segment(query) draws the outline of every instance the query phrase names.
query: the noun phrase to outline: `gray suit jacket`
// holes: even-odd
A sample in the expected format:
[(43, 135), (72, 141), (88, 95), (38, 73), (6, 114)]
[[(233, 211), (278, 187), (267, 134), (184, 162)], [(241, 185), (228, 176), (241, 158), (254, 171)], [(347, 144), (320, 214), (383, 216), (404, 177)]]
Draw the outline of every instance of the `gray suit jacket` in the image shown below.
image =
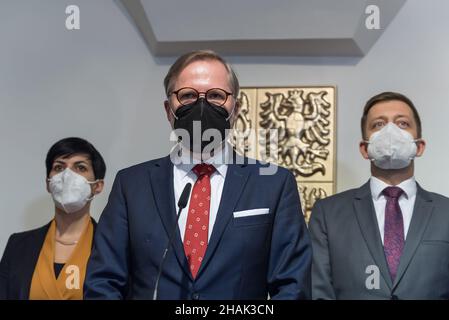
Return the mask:
[(393, 282), (390, 277), (377, 222), (369, 182), (360, 188), (346, 191), (316, 202), (312, 212), (309, 228), (311, 235), (313, 251), (312, 280), (312, 295), (314, 299), (449, 299), (449, 199), (443, 196), (425, 191), (418, 185), (417, 195), (412, 218), (396, 278)]

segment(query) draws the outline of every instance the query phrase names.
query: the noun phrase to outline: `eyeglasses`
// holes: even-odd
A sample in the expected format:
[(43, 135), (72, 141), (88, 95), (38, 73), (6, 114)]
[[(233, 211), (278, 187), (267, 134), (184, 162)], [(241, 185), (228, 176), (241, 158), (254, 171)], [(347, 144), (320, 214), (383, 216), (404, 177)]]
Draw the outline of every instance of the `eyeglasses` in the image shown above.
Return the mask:
[(210, 89), (205, 92), (198, 92), (195, 88), (186, 87), (172, 92), (168, 95), (175, 94), (179, 102), (184, 106), (189, 104), (196, 103), (199, 98), (200, 94), (204, 94), (207, 102), (214, 105), (219, 106), (223, 106), (226, 102), (229, 96), (233, 94), (222, 89), (218, 88), (214, 88)]

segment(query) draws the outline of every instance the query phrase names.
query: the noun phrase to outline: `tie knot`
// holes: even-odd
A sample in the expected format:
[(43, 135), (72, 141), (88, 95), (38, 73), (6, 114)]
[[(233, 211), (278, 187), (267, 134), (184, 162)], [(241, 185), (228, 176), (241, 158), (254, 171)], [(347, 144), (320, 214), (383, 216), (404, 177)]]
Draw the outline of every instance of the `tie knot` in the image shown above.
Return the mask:
[(401, 188), (397, 187), (388, 187), (384, 189), (382, 193), (386, 196), (390, 198), (398, 198), (403, 194), (403, 190)]
[(200, 163), (202, 164), (195, 165), (193, 169), (192, 170), (198, 177), (202, 177), (202, 176), (206, 175), (210, 177), (215, 171), (215, 167), (212, 165), (204, 163)]

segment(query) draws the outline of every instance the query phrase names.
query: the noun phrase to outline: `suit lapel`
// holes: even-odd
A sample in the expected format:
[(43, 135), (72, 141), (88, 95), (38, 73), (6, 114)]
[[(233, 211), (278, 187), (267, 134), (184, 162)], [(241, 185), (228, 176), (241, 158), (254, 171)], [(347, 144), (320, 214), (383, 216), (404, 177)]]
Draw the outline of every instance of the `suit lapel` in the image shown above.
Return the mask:
[(392, 285), (392, 281), (389, 273), (379, 229), (374, 207), (369, 182), (368, 182), (356, 191), (354, 206), (357, 219), (362, 234), (370, 252), (373, 258), (389, 288), (391, 289)]
[(397, 286), (404, 274), (416, 250), (419, 245), (433, 210), (433, 203), (430, 194), (418, 185), (417, 188), (417, 193), (414, 208), (411, 222), (406, 238), (404, 249), (399, 264), (396, 278), (394, 282), (393, 289)]
[[(163, 158), (150, 170), (151, 183), (154, 199), (161, 219), (168, 237), (173, 230), (176, 227), (177, 221), (177, 214), (174, 197), (173, 172), (173, 165), (170, 160), (170, 156)], [(177, 227), (172, 243), (172, 246), (176, 256), (185, 273), (192, 279), (188, 264), (188, 262), (184, 252), (183, 244), (179, 230)]]
[(197, 278), (207, 265), (214, 253), (226, 227), (232, 217), (234, 209), (243, 191), (248, 178), (249, 169), (247, 165), (229, 164), (226, 176), (217, 216), (206, 252), (204, 259), (198, 272)]
[(48, 224), (41, 228), (40, 228), (33, 232), (27, 240), (24, 240), (22, 248), (20, 251), (20, 262), (17, 266), (17, 268), (14, 272), (18, 275), (17, 278), (19, 282), (17, 285), (13, 285), (18, 289), (17, 295), (12, 299), (27, 300), (29, 299), (29, 297), (32, 279), (42, 246), (49, 228), (50, 224)]
[[(11, 299), (28, 300), (30, 292), (32, 279), (42, 247), (49, 229), (50, 223), (36, 230), (29, 236), (28, 240), (24, 241), (20, 254), (21, 259), (15, 271), (16, 275), (21, 275), (17, 277), (19, 283), (13, 285), (15, 286), (17, 295), (14, 295)], [(93, 218), (91, 218), (95, 231), (97, 223)]]

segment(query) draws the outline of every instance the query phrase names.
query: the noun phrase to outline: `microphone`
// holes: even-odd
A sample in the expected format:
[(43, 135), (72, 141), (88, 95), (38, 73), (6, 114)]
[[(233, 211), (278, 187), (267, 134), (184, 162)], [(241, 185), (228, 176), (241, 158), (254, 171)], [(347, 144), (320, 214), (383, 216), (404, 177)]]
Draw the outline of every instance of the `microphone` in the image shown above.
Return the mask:
[(155, 283), (155, 287), (153, 293), (153, 300), (157, 300), (159, 283), (163, 268), (163, 265), (166, 259), (169, 250), (173, 241), (174, 236), (177, 229), (181, 211), (187, 206), (188, 201), (192, 186), (192, 183), (187, 183), (184, 188), (179, 199), (177, 204), (178, 210), (176, 222), (170, 234), (169, 235), (169, 239), (166, 247), (163, 253), (159, 267), (158, 272)]
[[(185, 208), (188, 202), (189, 196), (191, 191), (192, 185), (191, 183), (187, 183), (184, 188), (178, 201), (178, 209), (181, 209), (181, 210)], [(179, 220), (179, 210), (177, 219)]]

